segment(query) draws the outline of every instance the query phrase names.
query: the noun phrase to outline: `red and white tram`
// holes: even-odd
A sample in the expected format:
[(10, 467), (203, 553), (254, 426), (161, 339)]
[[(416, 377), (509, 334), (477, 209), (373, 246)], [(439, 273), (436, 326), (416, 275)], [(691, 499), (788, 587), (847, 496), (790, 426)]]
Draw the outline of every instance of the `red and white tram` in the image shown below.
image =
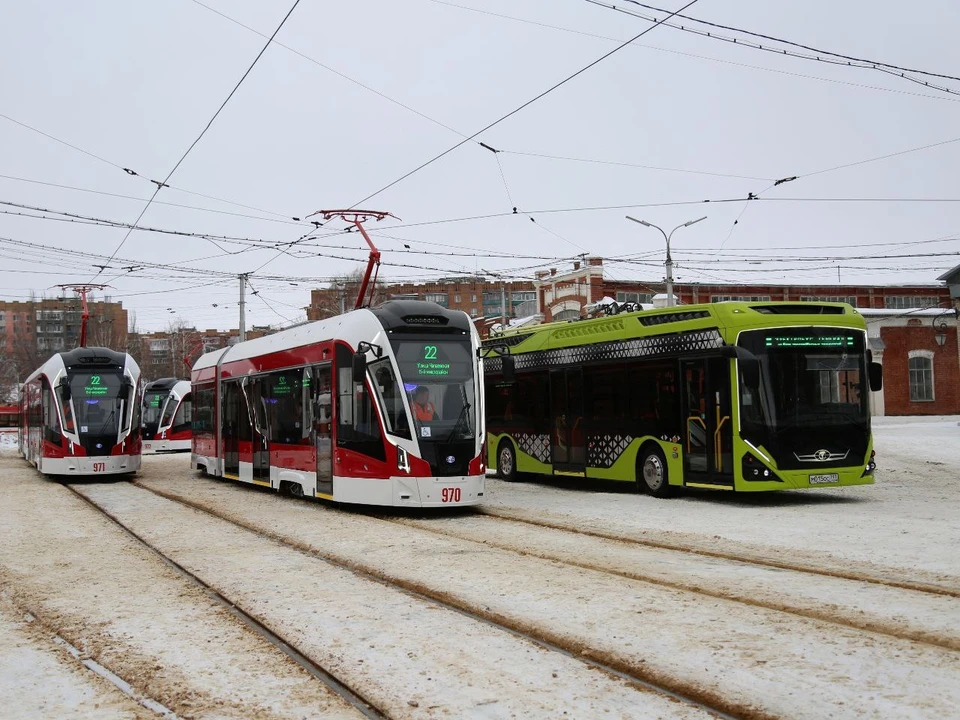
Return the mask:
[(303, 495), (348, 503), (422, 507), (477, 504), (483, 500), (485, 481), (483, 386), (478, 335), (468, 315), (426, 301), (391, 301), (372, 309), (363, 309), (238, 344), (202, 356), (192, 368), (194, 426), (192, 467), (212, 474)]
[(150, 454), (162, 452), (189, 451), (191, 447), (192, 433), (192, 398), (190, 381), (173, 378), (163, 378), (149, 383), (144, 387), (142, 416), (143, 454)]
[(42, 473), (54, 475), (100, 475), (133, 473), (139, 470), (141, 461), (140, 412), (140, 370), (135, 361), (127, 354), (100, 347), (81, 347), (55, 354), (24, 381), (20, 395), (20, 453)]

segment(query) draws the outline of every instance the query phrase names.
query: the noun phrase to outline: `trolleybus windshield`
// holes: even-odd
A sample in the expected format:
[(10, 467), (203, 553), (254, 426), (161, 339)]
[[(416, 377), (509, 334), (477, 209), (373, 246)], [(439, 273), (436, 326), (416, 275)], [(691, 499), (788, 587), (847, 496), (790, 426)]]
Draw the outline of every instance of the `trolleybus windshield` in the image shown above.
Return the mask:
[(783, 328), (744, 332), (738, 343), (756, 355), (760, 366), (760, 384), (756, 389), (740, 385), (741, 426), (744, 437), (771, 450), (781, 463), (791, 462), (803, 454), (799, 448), (810, 445), (850, 448), (850, 457), (860, 457), (865, 450), (869, 433), (868, 384), (864, 332), (840, 328)]
[(75, 423), (80, 434), (90, 434), (96, 436), (116, 435), (125, 419), (121, 416), (127, 414), (126, 406), (120, 398), (123, 377), (115, 373), (70, 373), (69, 382), (72, 404), (76, 414)]
[(465, 440), (474, 438), (476, 433), (475, 380), (476, 364), (473, 359), (469, 342), (465, 340), (452, 340), (430, 337), (420, 340), (405, 338), (392, 341), (397, 360), (404, 397), (414, 424), (414, 435), (422, 441), (438, 441)]

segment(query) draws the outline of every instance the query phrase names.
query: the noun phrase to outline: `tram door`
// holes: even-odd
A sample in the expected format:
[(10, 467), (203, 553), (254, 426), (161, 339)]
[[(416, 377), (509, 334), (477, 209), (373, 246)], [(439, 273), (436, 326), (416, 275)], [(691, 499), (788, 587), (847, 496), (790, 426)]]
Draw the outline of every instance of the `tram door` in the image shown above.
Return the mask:
[(223, 446), (224, 475), (239, 479), (240, 448), (242, 444), (249, 439), (250, 427), (246, 404), (239, 382), (235, 381), (224, 381), (221, 385), (223, 394), (221, 404), (222, 408), (221, 423), (221, 434)]
[(249, 460), (252, 464), (252, 481), (262, 484), (269, 484), (270, 480), (270, 432), (266, 408), (266, 400), (269, 396), (268, 378), (263, 377), (255, 380), (247, 379), (244, 383), (244, 389), (250, 417), (253, 425), (251, 454), (249, 458), (241, 458), (245, 461)]
[(684, 409), (684, 452), (685, 476), (687, 483), (698, 483), (733, 486), (731, 397), (730, 386), (730, 361), (725, 358), (711, 358), (707, 359), (682, 361)]
[(585, 473), (586, 459), (585, 436), (583, 430), (583, 379), (581, 367), (550, 371), (551, 410), (552, 426), (551, 439), (553, 468), (555, 472), (581, 474)]
[(313, 368), (312, 389), (312, 397), (314, 405), (314, 426), (316, 441), (317, 475), (317, 493), (332, 496), (333, 492), (332, 448), (332, 366), (328, 363), (323, 365)]

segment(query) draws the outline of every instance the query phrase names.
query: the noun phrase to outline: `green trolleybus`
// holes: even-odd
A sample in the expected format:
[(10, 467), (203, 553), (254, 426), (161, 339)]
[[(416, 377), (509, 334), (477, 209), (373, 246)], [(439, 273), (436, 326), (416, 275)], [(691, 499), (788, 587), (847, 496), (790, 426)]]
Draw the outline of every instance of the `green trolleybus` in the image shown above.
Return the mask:
[(489, 466), (510, 481), (520, 472), (628, 481), (657, 497), (667, 496), (677, 487), (749, 491), (847, 486), (872, 483), (875, 468), (870, 421), (870, 389), (880, 390), (881, 366), (873, 361), (867, 344), (865, 320), (853, 307), (841, 303), (727, 302), (624, 312), (612, 304), (604, 316), (511, 330), (484, 342)]

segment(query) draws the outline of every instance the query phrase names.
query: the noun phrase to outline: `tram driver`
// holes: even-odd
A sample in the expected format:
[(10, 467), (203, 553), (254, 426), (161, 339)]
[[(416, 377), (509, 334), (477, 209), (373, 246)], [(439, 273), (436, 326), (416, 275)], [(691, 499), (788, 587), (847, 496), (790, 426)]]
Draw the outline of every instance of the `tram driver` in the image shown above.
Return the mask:
[(415, 420), (419, 423), (432, 422), (439, 419), (438, 415), (433, 404), (430, 400), (429, 389), (424, 386), (417, 386), (414, 390), (411, 405), (411, 409)]

